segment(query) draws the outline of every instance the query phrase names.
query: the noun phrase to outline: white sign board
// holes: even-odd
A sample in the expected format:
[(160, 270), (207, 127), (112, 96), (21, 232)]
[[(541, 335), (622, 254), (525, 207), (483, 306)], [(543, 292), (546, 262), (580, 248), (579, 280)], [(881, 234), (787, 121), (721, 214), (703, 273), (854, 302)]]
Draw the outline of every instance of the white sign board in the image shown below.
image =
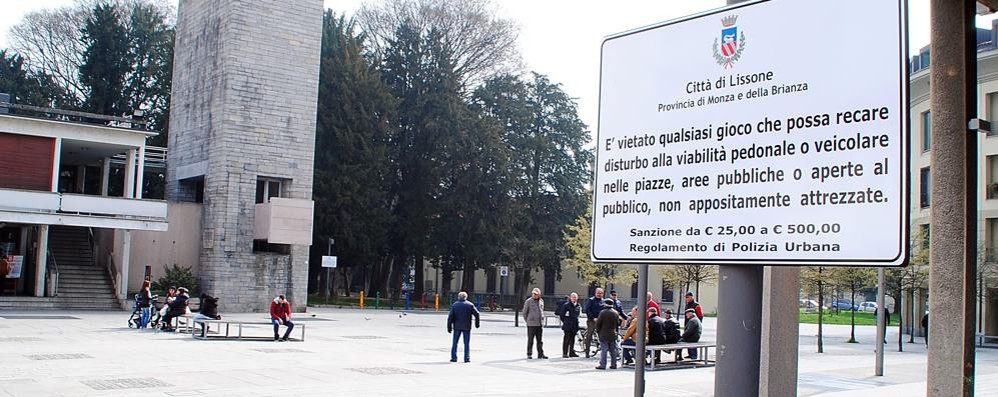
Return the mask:
[(740, 5), (610, 37), (603, 42), (594, 198), (592, 255), (594, 262), (899, 266), (907, 261), (908, 216), (907, 177), (908, 162), (907, 45), (904, 1), (841, 0), (832, 2), (773, 0)]
[(502, 277), (507, 277), (509, 273), (509, 271), (508, 266), (500, 266), (499, 269), (499, 275)]
[(322, 256), (322, 267), (329, 268), (336, 268), (337, 266), (337, 257), (335, 256)]

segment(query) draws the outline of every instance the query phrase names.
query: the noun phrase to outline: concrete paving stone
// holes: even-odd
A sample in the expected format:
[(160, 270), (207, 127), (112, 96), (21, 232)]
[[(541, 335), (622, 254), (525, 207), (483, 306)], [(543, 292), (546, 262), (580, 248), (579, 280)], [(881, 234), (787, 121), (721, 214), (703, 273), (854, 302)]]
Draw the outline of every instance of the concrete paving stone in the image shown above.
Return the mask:
[[(398, 311), (309, 308), (315, 318), (298, 315), (306, 325), (306, 342), (195, 340), (187, 334), (163, 333), (125, 328), (128, 312), (88, 312), (72, 311), (16, 312), (16, 315), (61, 315), (78, 317), (82, 320), (0, 319), (0, 342), (5, 371), (0, 371), (0, 396), (212, 395), (217, 396), (295, 395), (300, 396), (398, 396), (401, 390), (412, 396), (436, 396), (459, 395), (477, 397), (553, 394), (564, 395), (630, 395), (634, 370), (595, 371), (596, 359), (561, 359), (561, 331), (555, 328), (545, 328), (544, 341), (549, 360), (525, 359), (525, 327), (515, 328), (511, 313), (483, 313), (482, 327), (472, 331), (472, 363), (449, 363), (451, 335), (446, 333), (443, 313), (414, 312), (400, 317)], [(858, 344), (844, 343), (849, 334), (849, 326), (825, 326), (825, 354), (816, 354), (816, 326), (800, 325), (799, 396), (864, 396), (869, 394), (917, 396), (925, 394), (926, 352), (923, 343), (906, 344), (904, 353), (896, 353), (897, 329), (890, 330), (885, 377), (874, 377), (873, 327), (857, 327)], [(696, 396), (713, 394), (714, 368), (647, 372), (647, 396)], [(998, 350), (978, 349), (977, 395), (998, 395)], [(114, 385), (113, 379), (154, 379), (170, 386), (138, 387), (146, 384), (139, 381), (119, 383), (136, 388), (96, 390), (91, 385)], [(223, 314), (227, 319), (261, 321), (261, 313)], [(706, 318), (704, 340), (714, 340), (716, 320)], [(67, 359), (31, 359), (60, 356), (87, 355), (93, 358)]]

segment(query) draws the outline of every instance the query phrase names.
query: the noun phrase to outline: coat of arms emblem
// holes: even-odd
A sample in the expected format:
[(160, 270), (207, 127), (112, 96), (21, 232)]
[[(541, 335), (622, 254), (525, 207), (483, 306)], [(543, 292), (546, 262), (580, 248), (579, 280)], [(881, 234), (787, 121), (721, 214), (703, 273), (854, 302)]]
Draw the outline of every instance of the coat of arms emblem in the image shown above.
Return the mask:
[(713, 46), (713, 54), (717, 63), (725, 68), (731, 68), (735, 62), (739, 60), (745, 47), (745, 37), (744, 32), (739, 33), (738, 29), (735, 25), (737, 21), (737, 15), (730, 15), (723, 18), (721, 22), (723, 27), (720, 38), (715, 38)]

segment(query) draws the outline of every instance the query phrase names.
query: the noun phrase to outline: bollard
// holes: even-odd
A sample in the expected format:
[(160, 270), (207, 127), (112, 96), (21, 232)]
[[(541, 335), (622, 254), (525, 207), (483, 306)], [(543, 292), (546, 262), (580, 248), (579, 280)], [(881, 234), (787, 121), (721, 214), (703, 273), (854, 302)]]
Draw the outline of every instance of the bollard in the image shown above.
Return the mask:
[(435, 293), (434, 296), (434, 303), (435, 311), (439, 311), (439, 293)]
[(421, 309), (426, 309), (425, 294), (426, 293), (424, 293), (420, 295), (420, 303)]
[(411, 310), (410, 292), (406, 292), (405, 299), (405, 304), (404, 309), (405, 311), (409, 311)]
[(376, 292), (376, 309), (379, 309), (380, 307), (380, 291)]
[(364, 309), (365, 304), (364, 303), (364, 291), (360, 291), (359, 300), (359, 304), (361, 309)]

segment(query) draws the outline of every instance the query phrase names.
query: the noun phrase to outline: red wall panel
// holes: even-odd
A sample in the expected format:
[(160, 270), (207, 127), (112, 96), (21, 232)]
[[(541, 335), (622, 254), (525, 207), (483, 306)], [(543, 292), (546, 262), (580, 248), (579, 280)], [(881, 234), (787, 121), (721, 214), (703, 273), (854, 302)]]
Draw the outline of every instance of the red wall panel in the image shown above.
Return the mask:
[(50, 138), (20, 135), (0, 132), (0, 188), (6, 188), (51, 191), (52, 167), (54, 156), (54, 139)]

